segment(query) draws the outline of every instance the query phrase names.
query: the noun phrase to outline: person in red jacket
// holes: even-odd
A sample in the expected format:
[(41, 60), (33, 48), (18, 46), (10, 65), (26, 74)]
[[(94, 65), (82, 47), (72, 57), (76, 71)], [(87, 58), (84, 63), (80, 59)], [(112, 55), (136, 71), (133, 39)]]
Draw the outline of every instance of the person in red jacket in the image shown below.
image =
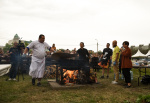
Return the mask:
[(125, 87), (129, 88), (130, 86), (131, 88), (131, 78), (130, 71), (132, 67), (131, 56), (131, 51), (129, 47), (127, 46), (129, 46), (129, 42), (128, 41), (124, 41), (123, 44), (123, 48), (121, 48), (122, 59), (121, 66), (123, 74), (125, 79), (126, 85)]

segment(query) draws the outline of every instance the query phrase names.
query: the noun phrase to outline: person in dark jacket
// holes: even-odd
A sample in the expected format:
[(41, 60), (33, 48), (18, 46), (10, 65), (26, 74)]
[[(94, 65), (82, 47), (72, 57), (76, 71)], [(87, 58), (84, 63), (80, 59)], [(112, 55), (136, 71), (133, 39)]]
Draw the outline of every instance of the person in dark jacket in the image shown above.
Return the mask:
[(87, 81), (85, 82), (90, 83), (90, 71), (89, 60), (90, 56), (87, 49), (84, 48), (84, 44), (82, 41), (80, 44), (80, 49), (77, 50), (77, 54), (79, 55), (79, 59), (81, 60), (81, 65), (84, 72), (85, 72)]
[(10, 58), (11, 68), (9, 74), (9, 78), (10, 76), (9, 80), (16, 80), (17, 71), (19, 66), (21, 55), (21, 51), (18, 47), (18, 43), (16, 42), (14, 42), (13, 47), (10, 48), (9, 52)]

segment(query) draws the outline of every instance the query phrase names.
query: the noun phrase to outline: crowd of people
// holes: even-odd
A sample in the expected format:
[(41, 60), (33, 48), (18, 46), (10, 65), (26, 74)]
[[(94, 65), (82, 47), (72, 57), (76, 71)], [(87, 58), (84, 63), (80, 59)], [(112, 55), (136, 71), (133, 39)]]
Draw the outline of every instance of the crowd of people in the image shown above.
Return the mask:
[[(107, 74), (106, 78), (110, 78), (109, 77), (110, 68), (112, 67), (115, 75), (115, 80), (111, 82), (113, 83), (111, 84), (118, 84), (119, 78), (119, 73), (123, 73), (125, 81), (125, 87), (129, 88), (130, 86), (131, 88), (131, 78), (130, 71), (132, 67), (131, 56), (131, 51), (129, 47), (129, 43), (128, 41), (124, 41), (122, 44), (122, 46), (120, 49), (117, 45), (117, 41), (115, 39), (112, 43), (112, 48), (113, 46), (114, 50), (110, 49), (110, 43), (106, 43), (106, 47), (100, 55), (96, 53), (90, 54), (86, 48), (84, 48), (84, 43), (82, 42), (80, 42), (80, 47), (77, 51), (75, 47), (74, 50), (70, 51), (69, 49), (65, 50), (64, 53), (75, 54), (82, 60), (83, 70), (84, 70), (87, 77), (87, 81), (88, 83), (89, 79), (90, 66), (94, 68), (92, 69), (96, 69), (99, 65), (102, 69), (102, 74), (100, 78), (102, 79), (105, 78), (105, 70), (107, 70)], [(17, 69), (19, 65), (21, 56), (22, 57), (26, 57), (30, 49), (32, 50), (32, 55), (31, 53), (32, 58), (30, 68), (29, 74), (32, 78), (32, 83), (34, 86), (37, 78), (37, 86), (40, 86), (41, 84), (41, 79), (43, 78), (45, 67), (45, 56), (47, 52), (47, 55), (51, 55), (55, 53), (56, 52), (62, 52), (56, 50), (55, 44), (52, 45), (52, 47), (48, 45), (45, 41), (45, 36), (41, 34), (40, 36), (39, 34), (39, 39), (30, 43), (25, 49), (23, 48), (18, 48), (17, 43), (18, 42), (14, 42), (13, 45), (14, 46), (10, 48), (7, 55), (10, 56), (10, 62), (12, 66), (11, 67), (9, 75), (9, 80), (16, 80)], [(0, 50), (0, 57), (2, 57), (4, 53), (3, 52), (1, 48)], [(45, 51), (45, 47), (48, 50), (50, 51)]]

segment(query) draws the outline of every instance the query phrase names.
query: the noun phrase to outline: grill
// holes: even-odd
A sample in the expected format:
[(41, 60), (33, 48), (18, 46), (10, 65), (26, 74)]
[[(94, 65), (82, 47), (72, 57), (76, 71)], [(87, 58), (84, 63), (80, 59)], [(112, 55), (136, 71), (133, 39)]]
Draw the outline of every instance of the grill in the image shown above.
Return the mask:
[[(83, 64), (82, 60), (78, 59), (76, 54), (61, 53), (56, 53), (52, 55), (51, 58), (54, 62), (55, 59), (56, 69), (56, 82), (60, 83), (61, 84), (65, 84), (64, 77), (64, 70), (62, 69), (69, 70), (78, 70), (78, 77), (81, 77), (80, 72), (82, 70), (83, 66), (82, 64)], [(82, 82), (80, 81), (78, 80), (78, 82)]]

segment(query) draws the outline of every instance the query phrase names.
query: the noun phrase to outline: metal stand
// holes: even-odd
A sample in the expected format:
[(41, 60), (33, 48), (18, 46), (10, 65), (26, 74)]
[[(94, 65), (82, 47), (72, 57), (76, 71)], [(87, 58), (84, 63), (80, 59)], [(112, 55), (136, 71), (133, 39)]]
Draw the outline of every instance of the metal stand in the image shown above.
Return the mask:
[(18, 83), (19, 81), (19, 74), (23, 75), (22, 76), (23, 81), (25, 79), (23, 73), (21, 66), (19, 64), (17, 75), (18, 73)]
[(146, 76), (146, 66), (145, 68), (145, 72), (143, 72), (141, 70), (141, 68), (139, 68), (139, 72), (138, 83), (138, 87), (139, 85), (140, 78), (144, 76), (141, 76), (141, 71), (143, 73), (145, 73)]

